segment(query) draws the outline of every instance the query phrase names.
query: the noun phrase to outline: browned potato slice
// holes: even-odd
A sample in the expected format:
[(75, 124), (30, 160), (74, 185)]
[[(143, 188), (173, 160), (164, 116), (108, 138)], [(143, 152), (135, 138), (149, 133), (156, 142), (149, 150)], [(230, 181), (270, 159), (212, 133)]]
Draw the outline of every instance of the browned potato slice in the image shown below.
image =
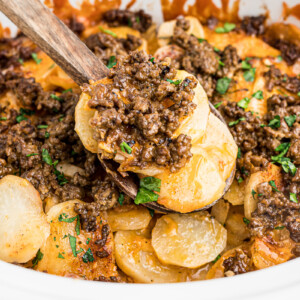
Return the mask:
[(35, 256), (38, 250), (46, 240), (50, 231), (50, 227), (47, 221), (42, 207), (42, 203), (38, 191), (34, 188), (30, 182), (17, 176), (7, 175), (0, 180), (0, 259), (8, 262), (21, 263), (27, 262)]
[(135, 282), (146, 283), (163, 283), (182, 282), (186, 281), (188, 272), (187, 269), (172, 266), (168, 266), (161, 263), (156, 256), (151, 244), (151, 240), (134, 231), (118, 231), (115, 235), (115, 252), (117, 264), (120, 269), (129, 276), (133, 278)]
[[(97, 228), (95, 232), (88, 232), (81, 230), (78, 233), (77, 215), (74, 211), (75, 203), (81, 202), (78, 200), (72, 200), (53, 206), (47, 214), (47, 218), (51, 225), (50, 234), (46, 242), (40, 249), (43, 254), (43, 259), (37, 264), (37, 270), (39, 271), (62, 276), (82, 278), (92, 280), (103, 276), (107, 278), (113, 276), (117, 276), (115, 261), (113, 250), (113, 240), (112, 233), (108, 231), (107, 239), (103, 241), (103, 247), (95, 242), (104, 238), (105, 233), (105, 228), (109, 228), (107, 224), (105, 213), (97, 218)], [(71, 222), (61, 221), (66, 218), (69, 219), (75, 217), (74, 221)]]
[(210, 216), (205, 213), (194, 213), (189, 215), (171, 214), (163, 216), (158, 220), (152, 232), (152, 245), (160, 261), (166, 264), (170, 264), (190, 268), (196, 268), (205, 264), (215, 259), (218, 254), (222, 252), (226, 245), (226, 229)]
[[(164, 46), (169, 44), (170, 43), (170, 39), (174, 34), (174, 29), (176, 24), (176, 20), (170, 20), (172, 21), (168, 21), (161, 24), (158, 30), (158, 42), (160, 46)], [(190, 28), (186, 31), (188, 34), (193, 35), (192, 34), (198, 38), (204, 38), (205, 36), (204, 30), (198, 19), (194, 17), (190, 16), (186, 16), (185, 19), (189, 20), (190, 24)]]
[(113, 232), (123, 230), (138, 230), (147, 228), (148, 225), (151, 220), (151, 216), (148, 209), (144, 207), (135, 205), (131, 204), (133, 205), (128, 205), (118, 206), (115, 208), (108, 210), (107, 214), (108, 216), (108, 222)]
[(260, 183), (267, 182), (274, 180), (276, 185), (280, 191), (283, 187), (282, 176), (281, 171), (281, 167), (275, 165), (270, 163), (266, 171), (263, 171), (257, 172), (251, 175), (249, 179), (248, 183), (245, 189), (245, 193), (244, 204), (245, 214), (246, 218), (251, 219), (251, 215), (254, 210), (256, 209), (257, 205), (257, 193), (253, 197), (252, 192), (253, 189), (256, 193), (257, 192), (257, 187)]

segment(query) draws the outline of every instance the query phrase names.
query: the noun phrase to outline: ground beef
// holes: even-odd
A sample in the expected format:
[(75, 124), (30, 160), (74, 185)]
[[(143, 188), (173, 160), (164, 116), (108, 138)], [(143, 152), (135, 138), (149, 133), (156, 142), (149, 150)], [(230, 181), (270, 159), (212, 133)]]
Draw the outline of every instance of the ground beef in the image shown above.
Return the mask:
[(235, 48), (230, 45), (226, 46), (223, 51), (216, 49), (205, 40), (199, 39), (192, 35), (189, 35), (186, 31), (189, 27), (189, 21), (180, 16), (177, 19), (173, 37), (172, 36), (171, 44), (178, 46), (182, 50), (182, 54), (173, 59), (173, 63), (178, 69), (182, 69), (196, 76), (206, 92), (209, 98), (211, 98), (215, 91), (216, 83), (217, 79), (227, 76), (231, 78), (237, 69), (240, 61), (240, 59)]
[(271, 66), (269, 71), (267, 71), (264, 75), (267, 81), (266, 86), (269, 91), (272, 91), (274, 87), (282, 87), (286, 89), (288, 91), (292, 93), (297, 94), (300, 90), (300, 79), (296, 77), (289, 76), (286, 74), (281, 74), (280, 70), (273, 66)]
[(132, 12), (128, 10), (125, 10), (116, 9), (105, 12), (102, 17), (104, 21), (108, 23), (108, 25), (113, 27), (122, 26), (128, 26), (141, 32), (146, 32), (148, 28), (152, 25), (152, 17), (148, 14), (145, 13), (144, 10), (140, 10), (136, 12)]
[[(184, 166), (191, 156), (191, 139), (183, 135), (173, 139), (171, 137), (180, 124), (180, 119), (187, 116), (194, 111), (195, 105), (192, 101), (197, 81), (192, 77), (188, 77), (181, 82), (174, 81), (176, 70), (170, 65), (170, 61), (155, 63), (152, 57), (143, 52), (136, 51), (119, 61), (117, 67), (112, 69), (108, 76), (113, 82), (109, 84), (99, 84), (95, 86), (86, 86), (84, 90), (91, 95), (88, 105), (92, 108), (96, 108), (97, 112), (90, 122), (95, 131), (94, 138), (99, 141), (104, 141), (118, 152), (123, 141), (133, 146), (136, 142), (139, 147), (133, 147), (134, 159), (129, 163), (133, 166), (146, 167), (154, 163), (160, 166), (168, 167), (173, 172)], [(130, 102), (126, 105), (116, 94), (110, 91), (117, 89)], [(168, 101), (169, 105), (164, 105)]]
[(114, 56), (117, 61), (121, 56), (127, 55), (130, 51), (134, 51), (143, 44), (141, 39), (135, 36), (128, 34), (126, 39), (124, 38), (116, 38), (108, 34), (102, 33), (98, 33), (92, 35), (87, 38), (85, 42), (88, 47), (107, 65), (110, 59)]
[(246, 252), (240, 249), (236, 249), (235, 251), (235, 255), (228, 258), (223, 261), (224, 273), (225, 274), (228, 272), (233, 272), (235, 276), (236, 275), (241, 274), (248, 272), (252, 270), (251, 262), (250, 258)]
[(241, 25), (241, 29), (248, 35), (254, 35), (256, 36), (264, 34), (265, 30), (266, 15), (260, 15), (258, 16), (247, 16), (242, 19)]
[(66, 21), (67, 26), (72, 30), (75, 34), (80, 35), (84, 30), (85, 29), (84, 24), (78, 21), (75, 15), (74, 14), (71, 18)]

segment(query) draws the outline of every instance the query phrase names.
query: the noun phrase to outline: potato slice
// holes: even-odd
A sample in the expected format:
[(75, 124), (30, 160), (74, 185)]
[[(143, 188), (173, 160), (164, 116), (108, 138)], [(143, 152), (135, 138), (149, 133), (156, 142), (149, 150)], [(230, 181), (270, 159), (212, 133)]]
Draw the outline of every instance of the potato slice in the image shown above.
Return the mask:
[(251, 219), (251, 215), (255, 210), (257, 206), (257, 195), (256, 193), (253, 197), (252, 192), (253, 191), (257, 192), (257, 187), (260, 183), (267, 182), (274, 180), (277, 187), (280, 191), (283, 187), (283, 181), (280, 167), (270, 163), (268, 166), (266, 171), (262, 171), (251, 174), (247, 185), (245, 189), (245, 193), (244, 204), (245, 214), (246, 218)]
[(108, 210), (107, 214), (108, 216), (108, 222), (113, 232), (123, 230), (136, 230), (145, 229), (149, 224), (151, 220), (151, 216), (148, 209), (144, 207), (135, 205), (131, 204), (133, 205), (128, 205), (118, 206), (115, 208)]
[(237, 147), (226, 125), (212, 114), (210, 114), (206, 131), (203, 137), (198, 140), (198, 144), (193, 145), (192, 150), (193, 156), (186, 166), (175, 173), (165, 172), (156, 176), (161, 179), (161, 190), (158, 202), (168, 208), (183, 213), (190, 212), (210, 204), (222, 196), (226, 184), (226, 180), (230, 175), (234, 167), (237, 154)]
[(47, 221), (42, 207), (42, 203), (38, 191), (34, 188), (30, 182), (17, 176), (7, 175), (0, 180), (0, 259), (7, 262), (22, 263), (27, 262), (35, 256), (37, 252), (49, 235), (50, 231), (50, 227)]
[(155, 60), (162, 61), (167, 57), (169, 57), (173, 60), (178, 60), (183, 56), (184, 52), (184, 50), (178, 46), (176, 45), (167, 45), (158, 49), (154, 54)]
[[(113, 239), (111, 231), (108, 235), (103, 249), (102, 247), (94, 243), (103, 237), (103, 228), (108, 226), (105, 213), (97, 218), (97, 228), (95, 232), (88, 232), (81, 230), (78, 236), (76, 230), (77, 218), (72, 222), (59, 221), (67, 217), (68, 219), (78, 216), (74, 211), (75, 203), (79, 203), (79, 200), (72, 200), (61, 203), (51, 208), (47, 215), (47, 218), (51, 225), (50, 234), (46, 242), (40, 249), (43, 254), (42, 260), (38, 262), (37, 269), (39, 271), (62, 276), (82, 278), (89, 280), (93, 280), (102, 276), (106, 278), (113, 276), (117, 276), (116, 268), (113, 250)], [(101, 258), (96, 255), (97, 251), (103, 252), (104, 257)], [(71, 243), (75, 245), (72, 251)], [(87, 256), (87, 252), (92, 255)]]
[(244, 203), (244, 199), (245, 191), (246, 181), (241, 182), (243, 183), (238, 183), (235, 179), (227, 192), (227, 193), (222, 197), (233, 205), (241, 205)]
[(226, 202), (222, 199), (221, 199), (212, 207), (211, 214), (219, 223), (223, 225), (225, 222), (227, 218), (230, 206), (228, 202)]
[(156, 256), (151, 244), (151, 240), (141, 235), (134, 231), (118, 231), (115, 235), (115, 252), (117, 265), (124, 273), (133, 278), (135, 282), (144, 283), (163, 283), (182, 282), (186, 281), (187, 273), (187, 269), (171, 266), (163, 265)]
[(152, 232), (152, 245), (160, 261), (166, 264), (170, 264), (190, 268), (196, 268), (205, 264), (215, 259), (218, 254), (222, 252), (226, 245), (226, 229), (208, 214), (204, 213), (194, 213), (189, 215), (171, 214), (163, 216), (158, 220)]
[[(172, 21), (168, 21), (161, 24), (158, 30), (158, 42), (160, 46), (164, 46), (169, 44), (172, 36), (174, 35), (174, 29), (176, 24), (176, 20), (170, 20)], [(190, 24), (190, 28), (186, 31), (188, 34), (196, 36), (198, 38), (205, 38), (205, 35), (204, 30), (201, 24), (197, 18), (190, 16), (186, 16), (185, 19), (189, 20)]]

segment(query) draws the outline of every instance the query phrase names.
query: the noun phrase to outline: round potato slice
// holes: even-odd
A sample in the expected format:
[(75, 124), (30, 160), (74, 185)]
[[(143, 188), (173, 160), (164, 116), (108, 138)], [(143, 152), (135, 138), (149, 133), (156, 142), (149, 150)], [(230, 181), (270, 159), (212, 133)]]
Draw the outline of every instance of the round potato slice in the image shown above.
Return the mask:
[[(109, 228), (107, 224), (106, 215), (103, 214), (97, 217), (97, 226), (96, 231), (92, 232), (83, 231), (80, 227), (79, 218), (74, 210), (75, 204), (81, 202), (78, 200), (71, 200), (59, 204), (52, 207), (47, 214), (47, 219), (50, 223), (50, 235), (40, 250), (43, 254), (43, 258), (38, 263), (36, 269), (39, 271), (62, 276), (80, 278), (84, 277), (86, 279), (93, 280), (102, 276), (108, 278), (112, 276), (117, 276), (115, 261), (113, 251), (113, 238), (110, 230), (105, 241), (104, 239), (103, 245), (96, 244), (95, 241), (104, 238), (103, 233), (103, 227)], [(97, 255), (98, 251), (103, 257)]]
[[(174, 35), (174, 29), (176, 24), (176, 20), (170, 20), (172, 21), (168, 21), (161, 24), (158, 30), (158, 42), (160, 46), (164, 46), (169, 44), (172, 36)], [(205, 36), (204, 30), (198, 19), (194, 17), (190, 16), (186, 16), (185, 19), (190, 21), (190, 25), (189, 29), (186, 32), (191, 35), (193, 35), (192, 34), (198, 38), (204, 38)]]
[(0, 259), (8, 262), (21, 263), (27, 262), (34, 257), (39, 249), (48, 237), (50, 231), (50, 227), (47, 221), (42, 207), (42, 203), (38, 191), (34, 188), (30, 182), (17, 176), (7, 175), (0, 180)]
[(156, 256), (151, 244), (151, 240), (141, 235), (134, 231), (118, 231), (115, 235), (115, 252), (117, 264), (121, 270), (129, 276), (133, 278), (135, 282), (144, 283), (164, 283), (181, 282), (186, 281), (187, 275), (187, 269), (171, 266), (163, 265)]
[(151, 220), (151, 216), (148, 209), (144, 207), (135, 205), (127, 205), (119, 206), (115, 208), (108, 210), (107, 215), (108, 213), (108, 222), (110, 225), (112, 231), (129, 230), (136, 230), (145, 229), (148, 225)]
[(204, 136), (195, 141), (196, 145), (192, 145), (192, 150), (193, 156), (186, 166), (175, 173), (165, 172), (156, 176), (161, 179), (161, 190), (158, 202), (168, 208), (183, 213), (191, 212), (212, 203), (222, 196), (226, 183), (227, 178), (229, 178), (234, 167), (238, 149), (226, 125), (217, 118), (213, 114), (209, 114), (209, 118), (207, 128)]
[(157, 222), (152, 232), (152, 245), (160, 261), (164, 263), (191, 268), (196, 268), (205, 264), (215, 259), (224, 249), (226, 245), (226, 241), (227, 237), (225, 228), (207, 214), (201, 213), (194, 213), (189, 215), (171, 214), (162, 216)]

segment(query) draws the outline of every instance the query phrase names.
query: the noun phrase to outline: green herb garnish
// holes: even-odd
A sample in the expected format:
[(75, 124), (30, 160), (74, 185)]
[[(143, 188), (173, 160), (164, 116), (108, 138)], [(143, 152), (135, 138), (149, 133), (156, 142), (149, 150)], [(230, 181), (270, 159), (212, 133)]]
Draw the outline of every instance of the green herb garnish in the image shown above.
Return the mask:
[(221, 94), (225, 94), (227, 91), (229, 87), (231, 80), (230, 78), (226, 77), (218, 79), (216, 87), (216, 91)]
[(222, 105), (223, 101), (221, 101), (216, 104), (214, 106), (216, 109), (220, 107)]
[(150, 208), (147, 208), (149, 212), (151, 217), (155, 216), (154, 215), (154, 210)]
[(284, 59), (281, 58), (283, 57), (279, 55), (278, 57), (277, 55), (277, 59), (279, 63), (280, 62)]
[(274, 119), (271, 120), (268, 125), (270, 127), (273, 129), (279, 128), (281, 124), (280, 120), (280, 116), (278, 115), (277, 114), (274, 118)]
[(278, 226), (273, 229), (280, 230), (281, 230), (285, 228), (285, 226)]
[(255, 78), (255, 76), (256, 68), (252, 68), (244, 72), (243, 76), (246, 81), (249, 82), (253, 82)]
[(277, 187), (274, 180), (269, 181), (268, 183), (272, 188), (273, 191), (280, 192), (277, 188)]
[(289, 127), (292, 127), (295, 122), (297, 118), (297, 116), (295, 115), (292, 115), (284, 117), (285, 122), (286, 122)]
[(50, 136), (50, 133), (46, 131), (45, 133), (45, 137), (47, 140)]
[(240, 183), (242, 183), (244, 181), (243, 178), (239, 177), (241, 178), (238, 178), (237, 182)]
[(150, 62), (154, 63), (154, 58), (153, 56), (150, 60)]
[(122, 193), (120, 193), (118, 200), (119, 203), (122, 207), (124, 200), (124, 194)]
[(42, 149), (42, 157), (43, 161), (49, 165), (52, 165), (53, 164), (52, 159), (49, 154), (49, 153), (47, 149)]
[(42, 59), (39, 59), (37, 53), (32, 53), (31, 55), (33, 59), (36, 63), (37, 64), (39, 65), (41, 63)]
[(127, 152), (129, 154), (133, 153), (132, 152), (132, 148), (125, 142), (122, 142), (120, 145), (120, 147), (122, 151), (123, 152)]
[(59, 252), (58, 257), (58, 258), (65, 259), (63, 255)]
[(179, 80), (179, 79), (175, 81), (174, 81), (170, 79), (165, 80), (175, 85), (179, 85), (182, 81), (183, 80)]
[(153, 202), (158, 200), (159, 195), (155, 193), (154, 192), (144, 188), (140, 188), (134, 201), (136, 203), (134, 204), (139, 204), (144, 203)]
[(241, 150), (238, 146), (237, 158), (241, 158)]
[(24, 65), (24, 60), (20, 58), (19, 57), (18, 62), (22, 65)]
[(263, 99), (263, 91), (259, 90), (257, 91), (251, 95), (253, 96), (251, 97), (258, 99), (259, 100)]
[(40, 250), (41, 249), (39, 249), (35, 257), (32, 261), (32, 267), (34, 267), (39, 263), (37, 262), (41, 261), (44, 255)]
[(276, 156), (272, 156), (271, 158), (272, 160), (277, 161), (279, 158), (284, 156), (288, 151), (290, 147), (290, 143), (288, 142), (284, 143), (283, 143), (278, 146), (275, 150), (276, 152), (280, 152), (280, 154)]
[(220, 253), (212, 262), (214, 265), (221, 257)]
[(48, 125), (38, 125), (37, 128), (41, 129), (45, 129), (48, 128)]
[(202, 38), (198, 38), (199, 43), (202, 43), (203, 42), (208, 40)]
[(240, 118), (235, 121), (229, 122), (228, 126), (229, 125), (231, 127), (238, 124), (240, 121), (243, 121), (247, 119), (244, 117), (242, 117)]
[(4, 121), (7, 120), (7, 117), (0, 117), (0, 121)]
[(227, 33), (235, 29), (236, 27), (236, 25), (235, 24), (226, 22), (223, 27), (217, 27), (215, 30), (216, 33)]
[(29, 157), (39, 155), (38, 153), (30, 153), (32, 154), (27, 154), (26, 157)]
[(245, 217), (244, 216), (243, 221), (247, 226), (250, 222), (250, 220)]
[(76, 237), (75, 237), (71, 235), (69, 235), (69, 240), (70, 246), (72, 250), (73, 256), (76, 257), (77, 257), (76, 246)]
[(86, 243), (88, 245), (91, 239), (92, 238), (87, 238)]
[(114, 56), (110, 56), (107, 66), (109, 69), (113, 68), (117, 63), (116, 57)]
[(245, 97), (237, 103), (238, 106), (244, 109), (247, 109), (248, 106), (251, 100), (252, 99), (247, 98), (249, 97)]
[(289, 198), (291, 202), (298, 203), (297, 194), (295, 193), (290, 193), (290, 197)]
[(60, 101), (64, 100), (58, 96), (54, 94), (50, 94), (50, 97), (53, 99)]
[(105, 29), (101, 26), (99, 26), (99, 28), (101, 31), (114, 37), (117, 38), (117, 34), (116, 34), (110, 30)]
[(93, 254), (90, 248), (89, 248), (82, 257), (82, 259), (84, 263), (93, 262), (94, 260)]
[(147, 189), (151, 191), (155, 191), (160, 192), (161, 183), (161, 179), (153, 177), (145, 177), (141, 179), (140, 180), (140, 187)]
[(254, 200), (255, 198), (254, 197), (256, 193), (252, 188), (252, 190), (251, 193)]
[(61, 93), (63, 93), (72, 92), (72, 88), (69, 89), (65, 90)]

